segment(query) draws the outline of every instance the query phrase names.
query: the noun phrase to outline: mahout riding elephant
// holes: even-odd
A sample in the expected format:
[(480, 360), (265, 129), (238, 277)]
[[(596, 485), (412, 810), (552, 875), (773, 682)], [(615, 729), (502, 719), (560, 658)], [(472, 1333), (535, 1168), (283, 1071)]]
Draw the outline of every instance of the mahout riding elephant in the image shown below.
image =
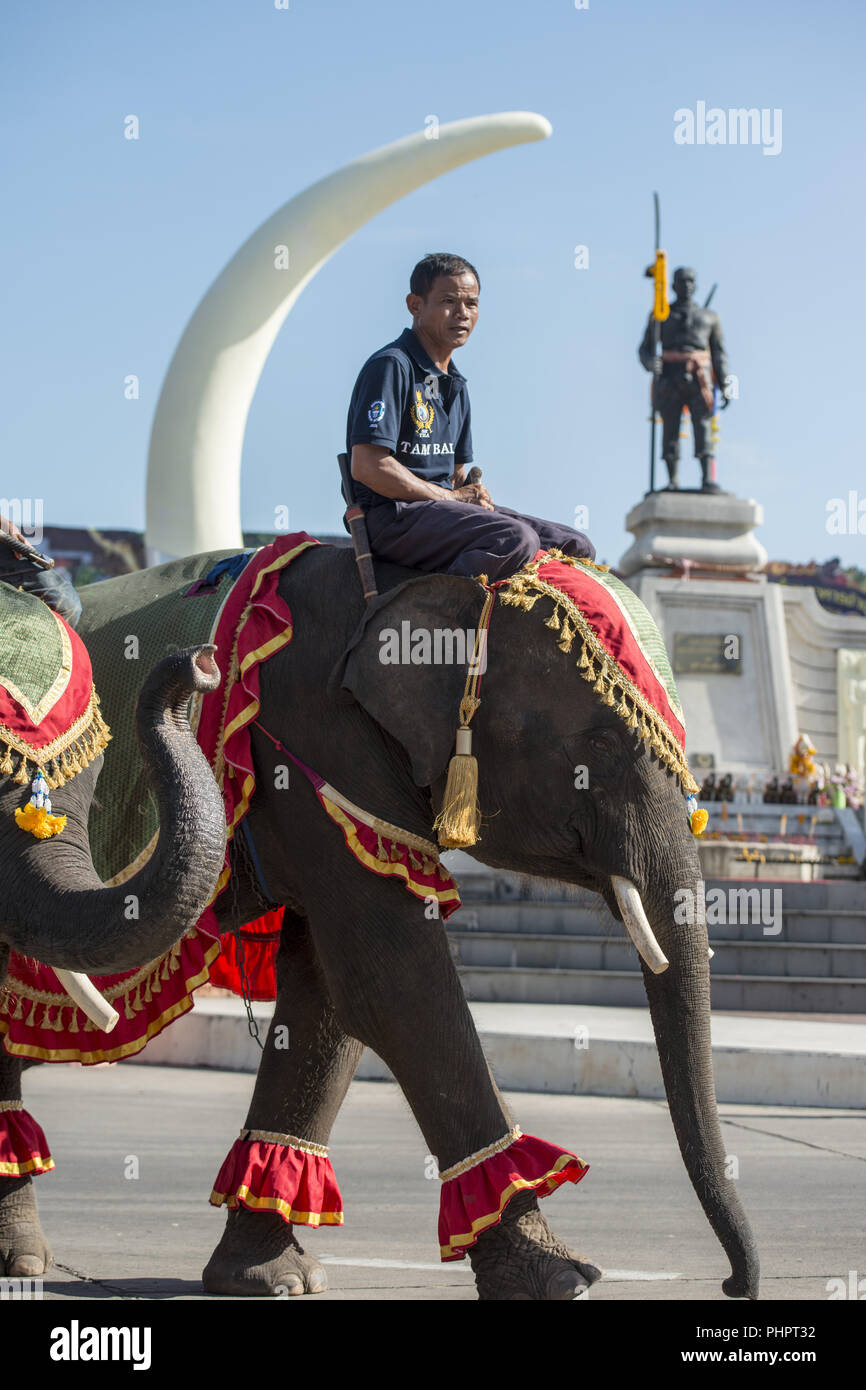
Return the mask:
[[(687, 772), (638, 699), (609, 680), (604, 655), (588, 637), (578, 660), (555, 593), (516, 588), (497, 597), (478, 580), (377, 567), (380, 595), (364, 610), (351, 552), (322, 545), (305, 550), (279, 577), (279, 594), (292, 610), (293, 639), (261, 666), (260, 709), (251, 730), (256, 789), (248, 816), (262, 878), (285, 912), (277, 960), (277, 1003), (244, 1127), (211, 1197), (229, 1208), (225, 1230), (203, 1273), (205, 1290), (221, 1294), (312, 1293), (327, 1287), (323, 1267), (297, 1243), (295, 1225), (341, 1224), (326, 1145), (365, 1045), (387, 1063), (407, 1098), (443, 1179), (439, 1237), (444, 1259), (470, 1257), (481, 1299), (569, 1300), (600, 1276), (599, 1268), (558, 1241), (537, 1205), (565, 1176), (573, 1182), (587, 1170), (581, 1159), (518, 1130), (490, 1072), (455, 970), (438, 907), (448, 892), (408, 890), (404, 875), (389, 872), (406, 847), (425, 875), (454, 747), (459, 708), (471, 723), (482, 825), (472, 855), (487, 864), (598, 891), (642, 948), (642, 967), (672, 1120), (688, 1175), (732, 1266), (723, 1290), (732, 1297), (757, 1296), (758, 1259), (749, 1224), (726, 1172), (711, 1064), (708, 946), (698, 860), (686, 803)], [(427, 656), (414, 634), (477, 632), (483, 611), (489, 623), (479, 705), (467, 705), (467, 665)], [(237, 883), (240, 919), (249, 922), (262, 911), (251, 881)], [(383, 659), (394, 632), (414, 637), (407, 660)], [(674, 908), (681, 889), (693, 893), (697, 909), (688, 921)], [(214, 904), (223, 930), (231, 921), (226, 892)], [(273, 1185), (255, 1184), (269, 1166)]]

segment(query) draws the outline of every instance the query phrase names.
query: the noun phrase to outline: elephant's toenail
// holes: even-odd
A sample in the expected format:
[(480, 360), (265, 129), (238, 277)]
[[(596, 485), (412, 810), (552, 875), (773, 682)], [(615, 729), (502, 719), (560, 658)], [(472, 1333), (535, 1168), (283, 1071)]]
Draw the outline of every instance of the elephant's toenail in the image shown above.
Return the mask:
[(34, 1255), (19, 1255), (12, 1262), (8, 1270), (8, 1277), (17, 1278), (32, 1278), (40, 1276), (45, 1272), (45, 1265), (42, 1258)]

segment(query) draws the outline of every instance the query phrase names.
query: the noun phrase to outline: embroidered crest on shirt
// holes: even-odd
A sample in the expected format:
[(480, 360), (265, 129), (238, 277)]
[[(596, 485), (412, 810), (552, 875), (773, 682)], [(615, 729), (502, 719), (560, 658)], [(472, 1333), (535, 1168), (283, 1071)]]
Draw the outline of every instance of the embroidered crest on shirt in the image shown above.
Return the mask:
[(416, 389), (415, 394), (416, 398), (415, 402), (410, 408), (410, 416), (415, 426), (416, 432), (422, 439), (430, 436), (435, 420), (435, 413), (432, 401), (424, 401), (420, 387)]

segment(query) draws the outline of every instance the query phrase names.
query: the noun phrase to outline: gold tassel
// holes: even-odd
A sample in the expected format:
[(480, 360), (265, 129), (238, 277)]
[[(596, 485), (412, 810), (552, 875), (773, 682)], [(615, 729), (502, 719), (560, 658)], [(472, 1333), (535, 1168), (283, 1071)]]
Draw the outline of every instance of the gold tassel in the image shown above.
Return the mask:
[(131, 1006), (131, 999), (129, 993), (124, 996), (124, 1010), (125, 1018), (130, 1021), (134, 1021), (134, 1013)]
[(604, 695), (603, 702), (606, 706), (613, 707), (616, 703), (613, 693), (613, 685), (609, 683)]
[(20, 785), (27, 785), (30, 780), (27, 771), (27, 762), (26, 757), (22, 755), (19, 768), (13, 779), (14, 783)]
[(567, 617), (562, 625), (562, 630), (561, 635), (557, 643), (558, 648), (562, 651), (566, 653), (570, 652), (575, 634), (574, 629), (570, 626)]
[(0, 763), (0, 774), (7, 776), (12, 775), (14, 768), (11, 757), (11, 745), (7, 744), (4, 758), (2, 763)]
[(28, 1028), (36, 1026), (36, 1017), (38, 1005), (37, 1001), (33, 1001), (29, 1016), (27, 1020), (27, 1026)]
[(161, 993), (161, 981), (158, 968), (150, 978), (150, 988), (153, 994), (157, 995)]
[(581, 656), (578, 664), (580, 669), (586, 669), (590, 664), (587, 647), (588, 646), (584, 643), (581, 653)]
[(161, 979), (165, 981), (169, 979), (169, 956), (167, 952), (162, 961), (162, 968), (160, 974)]
[(393, 842), (391, 843), (390, 858), (391, 861), (398, 861), (402, 859), (402, 849), (397, 843)]
[(421, 861), (412, 849), (409, 847), (409, 857), (410, 865), (416, 869), (421, 867)]
[(559, 610), (559, 604), (556, 603), (552, 616), (545, 621), (545, 625), (550, 628), (556, 630), (560, 629)]
[(629, 728), (634, 729), (638, 729), (638, 719), (636, 709), (632, 707), (627, 723)]
[(144, 1004), (148, 1004), (152, 1002), (150, 977), (148, 977), (145, 984)]
[(98, 1031), (95, 1025), (90, 1018), (85, 1016), (84, 1031), (89, 1032), (94, 1032)]
[(471, 846), (477, 842), (480, 825), (480, 807), (478, 801), (478, 767), (476, 758), (471, 754), (472, 740), (471, 730), (464, 725), (457, 730), (456, 751), (449, 764), (446, 786), (441, 809), (434, 822), (439, 844), (446, 848), (463, 848)]
[(381, 835), (377, 833), (377, 858), (381, 861), (388, 861), (388, 855), (384, 847)]
[(13, 1020), (21, 1020), (23, 1017), (23, 1002), (24, 1004), (23, 996), (18, 996), (16, 1009), (12, 1016)]
[(143, 1007), (140, 995), (141, 995), (141, 986), (139, 982), (132, 999), (132, 1008), (136, 1013), (141, 1011)]
[(68, 1029), (69, 1033), (76, 1033), (80, 1031), (78, 1020), (79, 1015), (77, 1008), (73, 1008), (70, 1023)]

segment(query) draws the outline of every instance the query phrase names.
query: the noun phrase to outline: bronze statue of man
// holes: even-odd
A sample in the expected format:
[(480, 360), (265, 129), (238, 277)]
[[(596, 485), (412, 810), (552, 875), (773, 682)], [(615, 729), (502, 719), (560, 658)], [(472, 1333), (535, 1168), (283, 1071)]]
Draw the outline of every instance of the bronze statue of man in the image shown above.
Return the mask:
[(662, 454), (669, 473), (668, 491), (678, 489), (679, 443), (680, 425), (683, 406), (688, 406), (693, 426), (695, 455), (700, 459), (702, 471), (702, 491), (721, 492), (715, 480), (715, 462), (710, 427), (714, 409), (714, 383), (721, 388), (721, 408), (730, 404), (724, 388), (729, 374), (719, 315), (693, 301), (696, 274), (691, 268), (678, 268), (673, 275), (674, 299), (667, 319), (660, 323), (661, 356), (654, 355), (654, 322), (651, 315), (638, 355), (643, 367), (654, 374), (652, 397), (653, 407), (661, 415), (663, 424)]

